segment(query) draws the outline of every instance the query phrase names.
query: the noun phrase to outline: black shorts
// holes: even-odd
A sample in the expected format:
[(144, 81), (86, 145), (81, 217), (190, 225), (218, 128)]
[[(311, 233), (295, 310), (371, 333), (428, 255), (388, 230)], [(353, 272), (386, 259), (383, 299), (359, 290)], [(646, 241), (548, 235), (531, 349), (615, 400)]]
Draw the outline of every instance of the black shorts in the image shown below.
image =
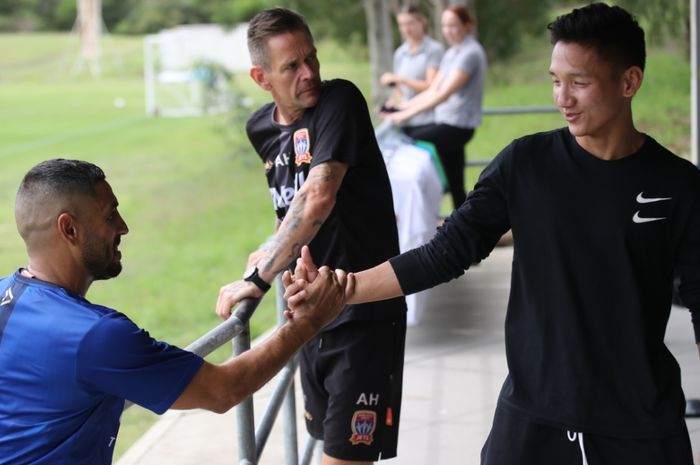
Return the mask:
[(691, 445), (687, 429), (684, 422), (676, 434), (658, 439), (633, 439), (617, 438), (567, 430), (535, 423), (510, 409), (498, 406), (495, 413), (492, 429), (481, 452), (481, 465), (488, 465), (600, 465), (693, 465)]
[(398, 437), (406, 325), (404, 321), (350, 321), (322, 333), (307, 343), (301, 350), (300, 371), (304, 396), (306, 425), (310, 436), (324, 441), (324, 451), (328, 456), (342, 460), (373, 461), (395, 457)]

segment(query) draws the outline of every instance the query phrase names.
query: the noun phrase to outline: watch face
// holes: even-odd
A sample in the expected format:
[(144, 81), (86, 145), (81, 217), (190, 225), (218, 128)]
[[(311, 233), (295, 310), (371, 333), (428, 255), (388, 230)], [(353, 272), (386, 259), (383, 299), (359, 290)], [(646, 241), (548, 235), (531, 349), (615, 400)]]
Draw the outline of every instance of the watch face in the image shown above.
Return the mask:
[(246, 270), (243, 276), (243, 279), (247, 279), (253, 276), (257, 270), (256, 266), (252, 266)]

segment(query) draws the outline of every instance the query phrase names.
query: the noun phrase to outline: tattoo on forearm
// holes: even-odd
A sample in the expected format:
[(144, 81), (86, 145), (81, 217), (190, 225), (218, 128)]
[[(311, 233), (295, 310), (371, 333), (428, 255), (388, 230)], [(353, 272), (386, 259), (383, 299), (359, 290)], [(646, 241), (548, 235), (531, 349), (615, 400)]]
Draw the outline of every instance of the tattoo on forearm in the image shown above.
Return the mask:
[[(298, 231), (303, 226), (308, 197), (306, 192), (297, 192), (284, 219), (279, 226), (275, 239), (263, 268), (267, 271), (279, 269), (286, 266), (299, 255), (301, 246), (308, 243), (316, 234), (324, 222), (326, 218), (316, 218), (310, 219), (311, 230), (302, 237), (296, 237), (294, 242), (288, 248), (284, 246)], [(312, 176), (305, 181), (314, 185), (319, 185), (335, 181), (338, 175), (336, 168), (332, 163), (323, 163), (315, 168)], [(279, 259), (284, 259), (284, 263), (277, 264)]]
[(318, 181), (323, 182), (328, 182), (334, 180), (336, 177), (336, 172), (333, 166), (329, 163), (323, 163), (317, 167), (316, 175), (318, 173)]

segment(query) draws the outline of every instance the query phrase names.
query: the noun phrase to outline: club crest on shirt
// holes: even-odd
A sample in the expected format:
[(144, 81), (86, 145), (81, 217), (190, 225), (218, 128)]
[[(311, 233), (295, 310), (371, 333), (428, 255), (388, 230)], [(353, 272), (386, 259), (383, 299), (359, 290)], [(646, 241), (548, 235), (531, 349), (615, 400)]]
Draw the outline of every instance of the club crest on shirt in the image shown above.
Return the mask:
[(273, 168), (273, 161), (269, 161), (269, 160), (264, 162), (264, 168), (266, 172)]
[(309, 164), (311, 163), (310, 140), (308, 128), (303, 128), (294, 132), (293, 136), (293, 140), (295, 156), (295, 163), (297, 167), (304, 163)]
[(376, 426), (377, 415), (375, 411), (367, 410), (357, 410), (353, 415), (351, 422), (351, 429), (353, 434), (351, 435), (350, 442), (354, 445), (362, 444), (371, 445), (373, 441), (373, 436)]

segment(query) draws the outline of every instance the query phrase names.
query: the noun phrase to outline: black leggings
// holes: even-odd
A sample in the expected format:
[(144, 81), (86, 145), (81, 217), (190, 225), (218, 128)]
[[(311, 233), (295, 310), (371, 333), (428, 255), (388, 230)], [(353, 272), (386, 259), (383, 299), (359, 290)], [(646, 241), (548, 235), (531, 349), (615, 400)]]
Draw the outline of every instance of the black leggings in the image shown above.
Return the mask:
[(471, 128), (462, 128), (444, 124), (430, 124), (428, 125), (402, 128), (403, 132), (415, 139), (429, 141), (435, 145), (446, 175), (455, 210), (466, 200), (466, 193), (464, 185), (465, 153), (465, 146), (473, 136), (475, 129)]

